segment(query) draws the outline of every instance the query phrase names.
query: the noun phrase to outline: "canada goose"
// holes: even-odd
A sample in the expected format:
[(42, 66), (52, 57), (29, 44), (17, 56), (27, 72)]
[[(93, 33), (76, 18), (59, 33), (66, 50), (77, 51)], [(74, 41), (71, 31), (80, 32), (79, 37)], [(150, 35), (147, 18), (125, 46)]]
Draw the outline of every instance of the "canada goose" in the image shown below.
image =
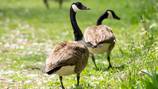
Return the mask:
[[(62, 5), (64, 1), (67, 1), (65, 0), (54, 0), (57, 1), (59, 4), (59, 8), (62, 8)], [(47, 8), (49, 9), (49, 7), (48, 0), (43, 0), (44, 3)]]
[(48, 0), (43, 0), (43, 2), (48, 9), (49, 9), (49, 7)]
[(86, 29), (84, 34), (84, 38), (88, 48), (91, 54), (92, 60), (96, 68), (97, 69), (98, 69), (96, 63), (95, 64), (95, 59), (94, 54), (103, 53), (107, 52), (107, 57), (109, 64), (108, 69), (112, 67), (111, 63), (110, 62), (110, 54), (115, 44), (115, 40), (116, 40), (111, 28), (105, 25), (102, 25), (102, 21), (106, 18), (112, 18), (117, 19), (119, 20), (120, 18), (115, 14), (113, 10), (106, 10), (98, 19), (96, 25), (97, 26), (91, 26)]
[(68, 42), (64, 42), (60, 43), (55, 46), (50, 54), (46, 60), (45, 72), (48, 74), (55, 74), (59, 75), (59, 77), (62, 89), (65, 89), (62, 82), (62, 76), (73, 74), (77, 74), (77, 85), (79, 85), (80, 74), (81, 72), (85, 67), (87, 65), (89, 54), (88, 48), (83, 44), (82, 43), (83, 34), (82, 33), (76, 21), (76, 12), (79, 10), (87, 10), (89, 9), (82, 4), (83, 3), (77, 2), (75, 3), (73, 3), (70, 8), (70, 18), (74, 33), (75, 39), (75, 41)]

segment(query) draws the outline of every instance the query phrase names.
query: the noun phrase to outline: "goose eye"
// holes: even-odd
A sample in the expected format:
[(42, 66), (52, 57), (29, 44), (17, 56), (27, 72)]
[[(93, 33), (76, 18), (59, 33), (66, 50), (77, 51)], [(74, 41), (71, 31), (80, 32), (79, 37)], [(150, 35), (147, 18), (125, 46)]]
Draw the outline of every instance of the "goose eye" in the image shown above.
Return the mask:
[(83, 4), (79, 3), (76, 5), (80, 8), (83, 6), (81, 5)]

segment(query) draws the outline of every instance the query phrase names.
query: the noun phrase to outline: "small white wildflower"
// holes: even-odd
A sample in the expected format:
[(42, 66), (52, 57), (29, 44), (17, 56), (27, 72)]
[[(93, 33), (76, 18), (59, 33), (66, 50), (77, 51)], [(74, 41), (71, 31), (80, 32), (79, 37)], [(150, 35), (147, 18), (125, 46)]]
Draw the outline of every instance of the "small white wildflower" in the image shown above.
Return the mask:
[(5, 71), (7, 70), (0, 70), (0, 75), (5, 74), (11, 74), (15, 73), (15, 71), (9, 70)]
[(5, 49), (6, 48), (9, 48), (10, 44), (9, 46), (9, 43), (8, 43), (4, 44)]
[(148, 70), (144, 69), (140, 71), (139, 70), (139, 74), (142, 74), (140, 75), (145, 74), (146, 74), (150, 76), (152, 76), (152, 75)]
[(25, 81), (26, 84), (29, 84), (33, 82), (30, 80)]
[(150, 25), (149, 28), (150, 29), (151, 29), (158, 26), (156, 23), (154, 23)]

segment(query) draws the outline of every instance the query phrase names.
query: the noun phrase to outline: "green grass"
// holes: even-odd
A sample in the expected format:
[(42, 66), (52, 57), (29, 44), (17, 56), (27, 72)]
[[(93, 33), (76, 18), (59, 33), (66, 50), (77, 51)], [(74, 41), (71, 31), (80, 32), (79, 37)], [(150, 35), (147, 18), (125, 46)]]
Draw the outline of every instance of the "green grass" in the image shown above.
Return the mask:
[[(109, 0), (79, 0), (85, 4), (92, 9), (90, 11), (78, 12), (77, 17), (78, 23), (83, 32), (86, 27), (90, 25), (94, 25), (98, 16), (102, 14), (106, 9), (112, 9), (121, 17), (121, 21), (109, 20), (104, 21), (104, 23), (113, 28), (113, 31), (117, 38), (117, 42), (115, 47), (112, 52), (112, 63), (115, 68), (111, 69), (107, 71), (108, 63), (105, 55), (96, 55), (97, 64), (100, 69), (99, 71), (96, 71), (94, 65), (89, 57), (89, 62), (86, 68), (82, 73), (80, 83), (81, 83), (80, 87), (76, 88), (75, 85), (76, 84), (75, 75), (64, 77), (63, 81), (66, 88), (71, 89), (73, 88), (78, 89), (158, 89), (157, 84), (158, 80), (157, 76), (158, 66), (158, 11), (158, 0), (145, 0), (141, 1), (133, 0)], [(50, 0), (50, 5), (51, 9), (47, 10), (43, 4), (41, 0), (1, 0), (0, 7), (0, 89), (6, 89), (4, 88), (15, 89), (58, 89), (60, 84), (57, 75), (47, 76), (43, 71), (44, 64), (48, 53), (55, 44), (62, 41), (67, 40), (73, 40), (72, 29), (69, 18), (69, 8), (73, 0), (65, 2), (62, 9), (58, 9), (58, 4)], [(148, 70), (151, 76), (143, 73), (142, 70)]]

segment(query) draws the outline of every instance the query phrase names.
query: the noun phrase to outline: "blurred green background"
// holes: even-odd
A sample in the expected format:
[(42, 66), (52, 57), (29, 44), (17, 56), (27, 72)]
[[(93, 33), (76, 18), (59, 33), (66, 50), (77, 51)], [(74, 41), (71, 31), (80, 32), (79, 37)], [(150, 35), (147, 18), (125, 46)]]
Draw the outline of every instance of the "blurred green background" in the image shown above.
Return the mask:
[[(83, 32), (87, 27), (91, 25), (95, 25), (97, 18), (107, 9), (113, 9), (120, 18), (121, 16), (121, 20), (119, 21), (108, 19), (103, 22), (105, 24), (111, 27), (117, 39), (116, 45), (112, 53), (112, 63), (116, 68), (112, 69), (108, 71), (106, 70), (108, 63), (104, 55), (96, 55), (97, 63), (100, 69), (99, 71), (96, 71), (94, 66), (90, 58), (88, 65), (81, 75), (81, 83), (80, 87), (75, 87), (75, 75), (64, 77), (64, 84), (66, 88), (71, 89), (158, 89), (158, 73), (156, 73), (158, 70), (158, 4), (158, 0), (118, 0), (78, 0), (84, 4), (92, 10), (88, 11), (81, 11), (77, 13), (77, 20), (79, 25)], [(54, 2), (53, 0), (49, 0), (50, 9), (46, 8), (42, 0), (0, 0), (0, 89), (59, 89), (59, 81), (57, 75), (48, 76), (42, 72), (46, 57), (50, 51), (54, 44), (58, 43), (62, 41), (73, 40), (73, 34), (72, 29), (69, 18), (69, 10), (71, 3), (77, 1), (77, 0), (68, 0), (64, 2), (62, 8), (59, 8), (58, 2)]]

